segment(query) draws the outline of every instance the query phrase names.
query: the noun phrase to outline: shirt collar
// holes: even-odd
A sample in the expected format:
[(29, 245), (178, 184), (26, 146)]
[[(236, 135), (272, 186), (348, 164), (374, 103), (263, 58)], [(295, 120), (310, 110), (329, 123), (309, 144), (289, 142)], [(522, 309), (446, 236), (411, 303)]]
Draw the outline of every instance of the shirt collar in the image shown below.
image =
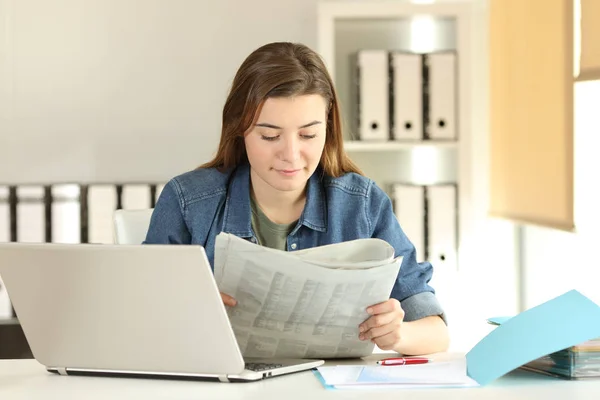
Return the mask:
[(228, 188), (224, 214), (224, 222), (223, 231), (245, 238), (252, 237), (251, 220), (250, 191), (250, 171), (249, 164), (245, 163), (239, 165), (233, 172)]
[[(242, 163), (233, 172), (229, 187), (225, 206), (223, 231), (245, 238), (252, 236), (251, 219), (250, 190), (250, 167), (248, 163)], [(320, 167), (313, 174), (308, 181), (307, 188), (307, 197), (305, 206), (302, 214), (300, 218), (298, 226), (303, 225), (311, 229), (322, 232), (326, 232), (327, 205), (323, 182), (323, 173)]]
[(307, 197), (305, 207), (300, 218), (300, 223), (316, 231), (325, 232), (327, 228), (326, 222), (327, 220), (327, 202), (323, 182), (324, 174), (321, 168), (317, 168), (309, 180), (307, 186)]

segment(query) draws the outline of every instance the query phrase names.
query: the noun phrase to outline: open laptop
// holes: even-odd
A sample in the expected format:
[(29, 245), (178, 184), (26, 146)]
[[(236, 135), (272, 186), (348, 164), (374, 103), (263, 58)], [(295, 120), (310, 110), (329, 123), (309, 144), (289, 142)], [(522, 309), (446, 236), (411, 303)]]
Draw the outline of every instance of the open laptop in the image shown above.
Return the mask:
[(201, 246), (143, 245), (43, 244), (8, 243), (0, 245), (0, 273), (34, 356), (48, 371), (66, 375), (106, 374), (112, 376), (165, 377), (211, 379), (227, 382), (256, 380), (310, 369), (323, 364), (324, 360), (274, 359), (243, 359), (204, 250)]

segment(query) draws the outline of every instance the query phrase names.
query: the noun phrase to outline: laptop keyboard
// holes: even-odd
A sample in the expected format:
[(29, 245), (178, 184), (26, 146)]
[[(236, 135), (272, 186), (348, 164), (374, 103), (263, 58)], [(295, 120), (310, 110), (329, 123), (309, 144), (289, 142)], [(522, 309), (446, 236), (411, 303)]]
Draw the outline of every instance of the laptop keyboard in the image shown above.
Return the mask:
[(245, 364), (245, 368), (252, 371), (264, 371), (276, 368), (282, 367), (283, 365), (284, 364), (270, 363), (254, 363), (250, 362)]

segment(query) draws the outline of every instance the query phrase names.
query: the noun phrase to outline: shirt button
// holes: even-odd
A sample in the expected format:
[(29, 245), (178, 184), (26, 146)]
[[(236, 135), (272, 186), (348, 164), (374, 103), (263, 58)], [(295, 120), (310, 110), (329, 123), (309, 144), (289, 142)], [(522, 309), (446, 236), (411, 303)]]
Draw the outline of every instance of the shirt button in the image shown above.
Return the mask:
[(255, 237), (253, 237), (250, 239), (252, 243), (256, 243), (257, 241)]
[(297, 244), (296, 243), (292, 243), (290, 247), (291, 247), (292, 250), (295, 250), (297, 248)]

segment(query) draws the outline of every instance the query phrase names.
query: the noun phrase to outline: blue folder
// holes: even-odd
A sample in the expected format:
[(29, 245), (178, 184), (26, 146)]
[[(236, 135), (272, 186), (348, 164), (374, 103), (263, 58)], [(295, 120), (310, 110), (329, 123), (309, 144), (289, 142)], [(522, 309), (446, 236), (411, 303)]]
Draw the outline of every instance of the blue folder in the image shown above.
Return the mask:
[[(555, 298), (512, 317), (501, 317), (489, 318), (487, 322), (498, 326), (478, 343), (466, 355), (466, 369), (465, 374), (475, 381), (479, 386), (483, 386), (499, 378), (509, 372), (539, 358), (584, 342), (600, 337), (600, 306), (576, 290), (572, 290)], [(315, 374), (324, 386), (329, 389), (335, 388), (328, 384), (319, 372), (315, 370)], [(463, 385), (450, 384), (446, 385), (442, 384), (437, 387), (455, 387)], [(388, 376), (384, 374), (389, 383), (393, 383)], [(363, 382), (357, 378), (357, 383)], [(374, 367), (364, 366), (365, 369)]]
[(572, 290), (564, 294), (512, 317), (491, 318), (487, 321), (499, 326), (485, 337), (466, 355), (467, 363), (467, 374), (482, 386), (525, 364), (541, 357), (572, 346), (600, 337), (600, 306), (576, 290)]

